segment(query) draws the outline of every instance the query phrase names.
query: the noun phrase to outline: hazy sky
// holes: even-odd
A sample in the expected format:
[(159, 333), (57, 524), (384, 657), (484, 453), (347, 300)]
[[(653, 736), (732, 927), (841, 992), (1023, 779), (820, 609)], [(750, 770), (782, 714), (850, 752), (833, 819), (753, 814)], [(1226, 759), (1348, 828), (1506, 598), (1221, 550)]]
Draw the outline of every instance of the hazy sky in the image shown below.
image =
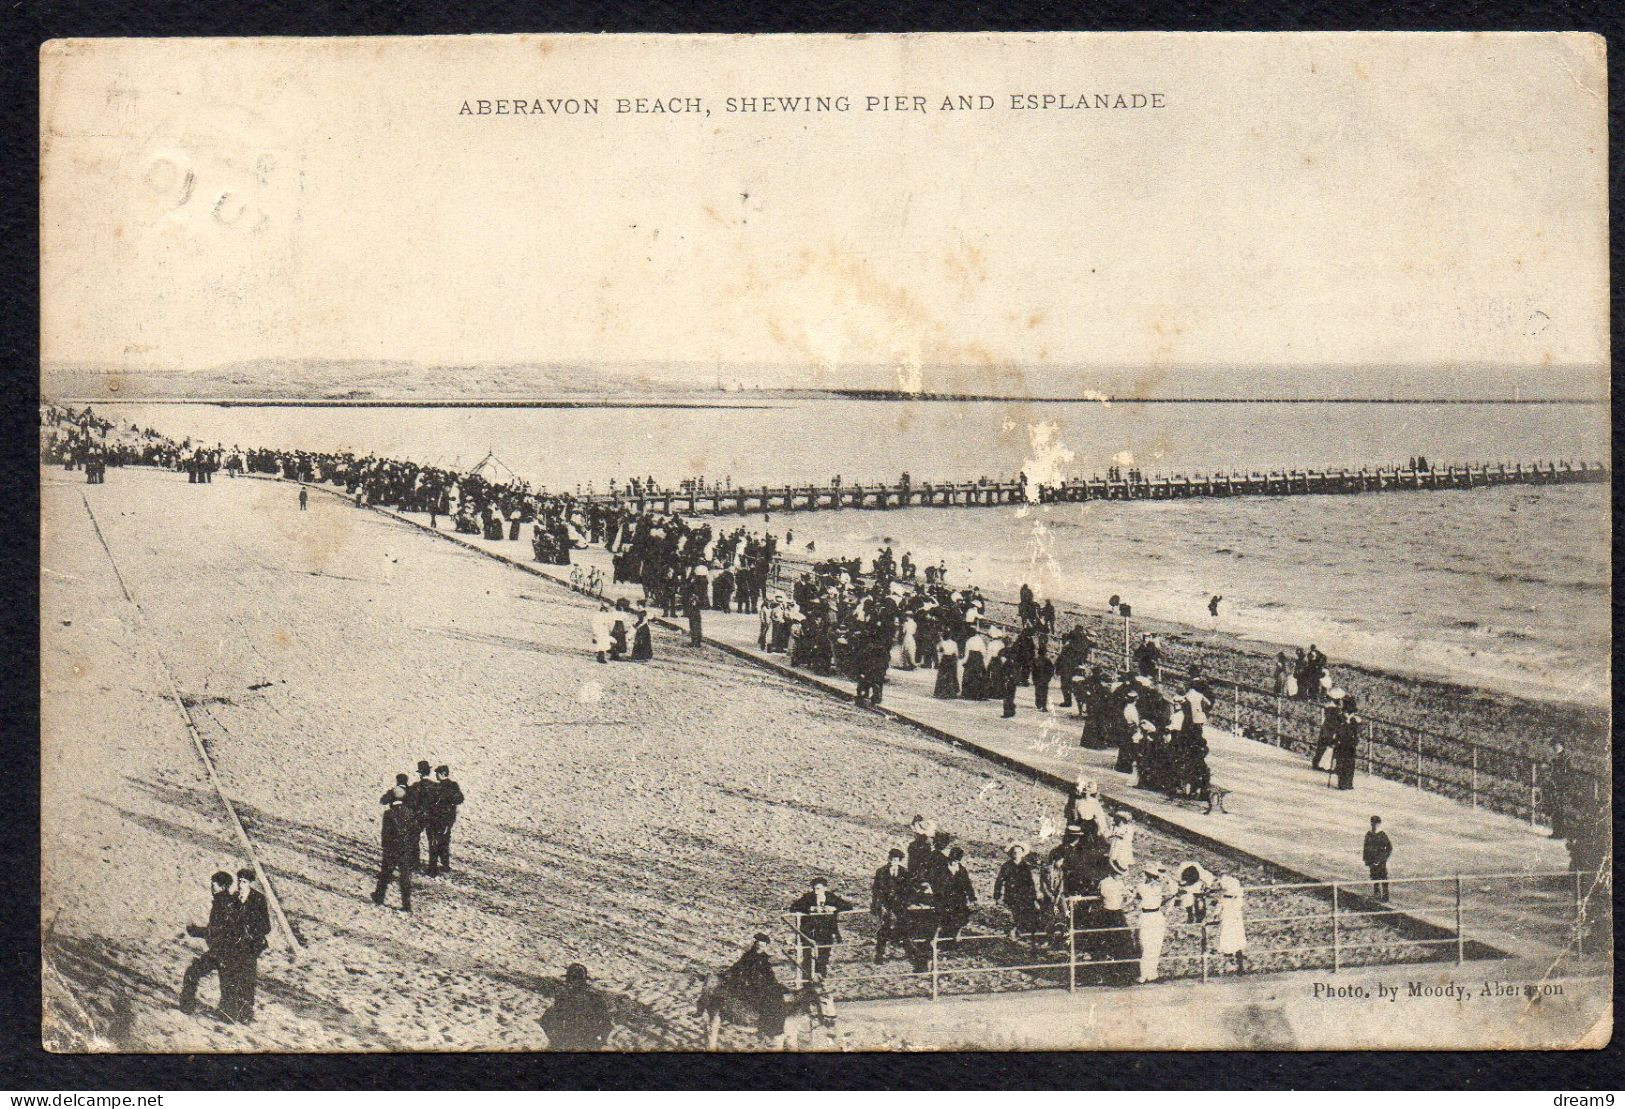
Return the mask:
[[(814, 367), (827, 382), (845, 365), (965, 365), (967, 375), (1023, 365), (1374, 364), (1606, 365), (1607, 357), (1606, 122), (1601, 41), (1579, 36), (1134, 35), (906, 38), (285, 40), (62, 43), (42, 55), (44, 337), (46, 359), (168, 369), (264, 358), (368, 358), (460, 363), (520, 361), (767, 363)], [(459, 116), (465, 99), (598, 97), (598, 116)], [(1161, 94), (1162, 109), (1012, 111), (1011, 94)], [(850, 112), (730, 115), (726, 97), (849, 95)], [(617, 115), (616, 97), (699, 97), (708, 114)], [(928, 113), (865, 111), (869, 95), (925, 96)], [(986, 94), (992, 111), (940, 112), (943, 96)]]

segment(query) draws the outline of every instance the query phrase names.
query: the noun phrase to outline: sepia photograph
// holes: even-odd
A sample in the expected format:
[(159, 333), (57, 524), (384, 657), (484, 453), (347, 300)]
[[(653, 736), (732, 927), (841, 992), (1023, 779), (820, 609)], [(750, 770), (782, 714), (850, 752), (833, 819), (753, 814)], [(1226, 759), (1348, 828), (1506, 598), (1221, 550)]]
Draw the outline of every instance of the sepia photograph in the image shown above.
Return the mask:
[(1613, 1035), (1611, 476), (1607, 82), (1604, 40), (1576, 33), (998, 33), (53, 39), (40, 49), (40, 1017), (50, 1053), (1555, 1050), (1606, 1047)]

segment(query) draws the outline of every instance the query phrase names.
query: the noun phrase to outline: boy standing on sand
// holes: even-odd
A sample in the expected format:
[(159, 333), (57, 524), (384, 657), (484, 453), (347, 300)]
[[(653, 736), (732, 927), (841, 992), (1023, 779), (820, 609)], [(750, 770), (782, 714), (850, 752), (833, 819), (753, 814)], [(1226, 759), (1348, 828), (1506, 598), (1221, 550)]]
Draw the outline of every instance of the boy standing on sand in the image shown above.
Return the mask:
[(219, 1011), (232, 1018), (238, 1010), (236, 997), (238, 976), (232, 973), (241, 938), (241, 908), (231, 889), (234, 880), (228, 871), (216, 871), (211, 878), (211, 908), (208, 922), (205, 926), (187, 925), (186, 935), (205, 939), (207, 947), (204, 953), (193, 960), (184, 973), (178, 1004), (181, 1012), (190, 1013), (195, 1009), (197, 989), (202, 979), (212, 973), (217, 975), (220, 988)]

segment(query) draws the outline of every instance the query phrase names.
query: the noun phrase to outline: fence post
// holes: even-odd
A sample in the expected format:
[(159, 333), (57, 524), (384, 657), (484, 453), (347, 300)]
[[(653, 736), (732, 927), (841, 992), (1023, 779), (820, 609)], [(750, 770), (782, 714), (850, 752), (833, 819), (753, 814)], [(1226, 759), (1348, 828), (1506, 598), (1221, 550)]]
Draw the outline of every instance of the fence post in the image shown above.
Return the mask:
[(931, 994), (933, 1001), (938, 998), (939, 991), (938, 968), (939, 940), (937, 935), (933, 934), (931, 942)]
[(806, 984), (803, 979), (802, 968), (804, 964), (803, 949), (803, 939), (801, 931), (801, 923), (802, 917), (798, 914), (792, 914), (792, 925), (795, 935), (795, 986), (798, 991)]
[(1422, 732), (1415, 732), (1416, 740), (1416, 783), (1415, 787), (1419, 790), (1423, 790), (1422, 763)]
[(1279, 747), (1283, 747), (1282, 738), (1282, 695), (1278, 692), (1275, 698), (1275, 721), (1274, 725), (1275, 745)]
[(1371, 768), (1374, 743), (1374, 722), (1367, 720), (1367, 726), (1365, 760), (1366, 764), (1365, 774), (1369, 776), (1372, 772)]
[(1209, 980), (1209, 961), (1208, 957), (1209, 945), (1209, 935), (1208, 922), (1205, 920), (1200, 923), (1201, 935), (1201, 980), (1206, 984)]
[(1471, 747), (1472, 759), (1471, 798), (1473, 808), (1478, 808), (1478, 773), (1479, 751), (1478, 743), (1474, 742)]
[(1462, 900), (1462, 877), (1458, 874), (1455, 878), (1455, 921), (1456, 943), (1456, 961), (1459, 966), (1464, 962), (1463, 911)]
[(1333, 934), (1333, 973), (1337, 973), (1340, 969), (1341, 942), (1340, 925), (1339, 887), (1337, 883), (1332, 883), (1332, 912)]
[(1124, 671), (1129, 671), (1132, 669), (1130, 655), (1130, 619), (1124, 616), (1123, 631), (1123, 667)]
[(1076, 948), (1076, 921), (1075, 902), (1069, 902), (1067, 906), (1068, 916), (1068, 992), (1075, 992), (1076, 986), (1077, 953)]
[(1237, 736), (1242, 736), (1239, 714), (1240, 712), (1240, 687), (1239, 683), (1232, 683), (1233, 697), (1233, 734)]

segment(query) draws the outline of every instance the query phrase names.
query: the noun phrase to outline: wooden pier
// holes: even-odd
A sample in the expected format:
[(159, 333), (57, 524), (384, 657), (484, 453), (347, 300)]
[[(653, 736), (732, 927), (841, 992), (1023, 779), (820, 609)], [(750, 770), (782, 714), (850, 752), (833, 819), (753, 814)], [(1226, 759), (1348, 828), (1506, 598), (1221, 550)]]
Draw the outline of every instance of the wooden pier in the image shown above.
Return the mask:
[(1610, 482), (1610, 468), (1602, 462), (1544, 462), (1455, 464), (1416, 469), (1404, 467), (1181, 475), (1150, 474), (1134, 469), (1117, 470), (1051, 487), (1014, 480), (915, 484), (904, 480), (894, 484), (708, 488), (676, 491), (592, 493), (586, 499), (602, 503), (618, 502), (644, 512), (714, 515), (849, 509), (883, 510), (916, 507), (994, 507), (1028, 503), (1074, 503), (1102, 500), (1164, 500), (1205, 497), (1322, 495), (1424, 490), (1463, 490), (1510, 485), (1544, 485)]

